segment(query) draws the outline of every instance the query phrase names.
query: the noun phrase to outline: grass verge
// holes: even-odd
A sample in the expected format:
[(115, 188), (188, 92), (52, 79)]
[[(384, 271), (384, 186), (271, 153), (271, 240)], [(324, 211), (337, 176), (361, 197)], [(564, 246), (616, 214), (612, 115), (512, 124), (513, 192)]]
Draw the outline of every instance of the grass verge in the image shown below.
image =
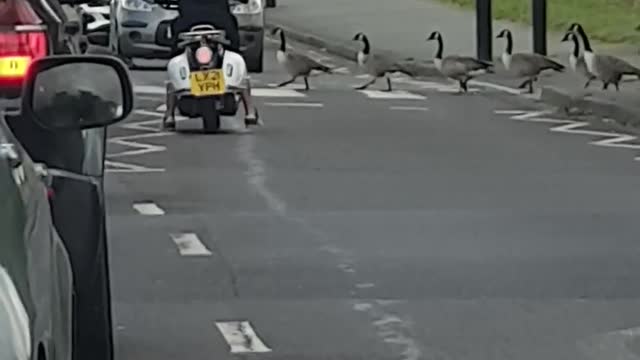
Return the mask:
[[(607, 43), (640, 43), (640, 31), (634, 30), (640, 23), (640, 0), (548, 0), (548, 25), (550, 30), (562, 32), (573, 22), (577, 21), (583, 24), (590, 37)], [(531, 23), (531, 0), (492, 0), (492, 9), (494, 18), (528, 24)], [(443, 3), (447, 3), (469, 9), (474, 9), (476, 0), (437, 0)]]

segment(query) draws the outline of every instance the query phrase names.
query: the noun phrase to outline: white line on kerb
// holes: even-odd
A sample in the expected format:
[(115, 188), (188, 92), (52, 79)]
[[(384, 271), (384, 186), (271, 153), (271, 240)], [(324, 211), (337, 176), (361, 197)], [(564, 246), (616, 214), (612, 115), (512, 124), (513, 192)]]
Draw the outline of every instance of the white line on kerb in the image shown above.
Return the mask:
[(152, 202), (148, 202), (144, 203), (137, 203), (133, 205), (133, 207), (136, 211), (142, 215), (150, 216), (154, 216), (163, 215), (165, 214), (164, 210), (159, 207), (159, 206)]
[(324, 106), (324, 104), (320, 103), (309, 103), (281, 102), (265, 102), (264, 105), (274, 107), (305, 107), (316, 108), (320, 108)]
[(262, 353), (271, 352), (272, 350), (265, 345), (257, 335), (248, 321), (230, 321), (226, 322), (216, 322), (216, 325), (230, 347), (230, 353)]
[(180, 255), (185, 256), (211, 256), (212, 253), (205, 247), (199, 239), (196, 234), (192, 233), (183, 233), (179, 234), (172, 234), (170, 235), (173, 240), (177, 246), (179, 251)]

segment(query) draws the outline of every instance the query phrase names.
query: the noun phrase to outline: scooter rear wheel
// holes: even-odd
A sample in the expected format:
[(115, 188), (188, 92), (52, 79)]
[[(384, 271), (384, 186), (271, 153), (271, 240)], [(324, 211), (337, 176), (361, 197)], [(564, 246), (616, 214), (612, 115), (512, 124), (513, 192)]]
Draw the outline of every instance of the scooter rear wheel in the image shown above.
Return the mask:
[(199, 103), (200, 107), (200, 113), (202, 116), (203, 124), (203, 128), (205, 133), (214, 133), (219, 131), (220, 127), (220, 115), (216, 108), (216, 101), (213, 99), (201, 99)]

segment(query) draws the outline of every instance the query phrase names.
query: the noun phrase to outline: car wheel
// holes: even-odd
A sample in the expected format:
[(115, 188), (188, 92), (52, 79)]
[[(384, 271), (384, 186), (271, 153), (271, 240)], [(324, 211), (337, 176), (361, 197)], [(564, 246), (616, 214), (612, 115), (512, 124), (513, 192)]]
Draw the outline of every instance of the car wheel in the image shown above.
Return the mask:
[(276, 0), (266, 0), (266, 7), (269, 8), (275, 8), (276, 6)]
[(247, 69), (249, 72), (256, 73), (263, 73), (264, 51), (263, 40), (257, 48), (250, 53), (246, 55)]

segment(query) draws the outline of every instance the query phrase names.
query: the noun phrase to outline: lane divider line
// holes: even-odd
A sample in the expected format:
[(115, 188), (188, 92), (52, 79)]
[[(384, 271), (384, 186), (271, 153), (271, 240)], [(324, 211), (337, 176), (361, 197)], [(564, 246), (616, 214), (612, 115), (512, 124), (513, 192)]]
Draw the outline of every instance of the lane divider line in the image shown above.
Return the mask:
[(205, 246), (198, 237), (195, 233), (180, 233), (178, 234), (170, 234), (172, 239), (178, 248), (179, 252), (181, 256), (211, 256), (212, 254)]
[(266, 353), (272, 351), (258, 336), (248, 321), (230, 321), (226, 322), (216, 322), (216, 325), (230, 347), (230, 353)]
[(139, 214), (147, 216), (156, 216), (165, 215), (165, 211), (156, 204), (152, 202), (143, 202), (141, 203), (137, 203), (133, 204), (133, 207)]

